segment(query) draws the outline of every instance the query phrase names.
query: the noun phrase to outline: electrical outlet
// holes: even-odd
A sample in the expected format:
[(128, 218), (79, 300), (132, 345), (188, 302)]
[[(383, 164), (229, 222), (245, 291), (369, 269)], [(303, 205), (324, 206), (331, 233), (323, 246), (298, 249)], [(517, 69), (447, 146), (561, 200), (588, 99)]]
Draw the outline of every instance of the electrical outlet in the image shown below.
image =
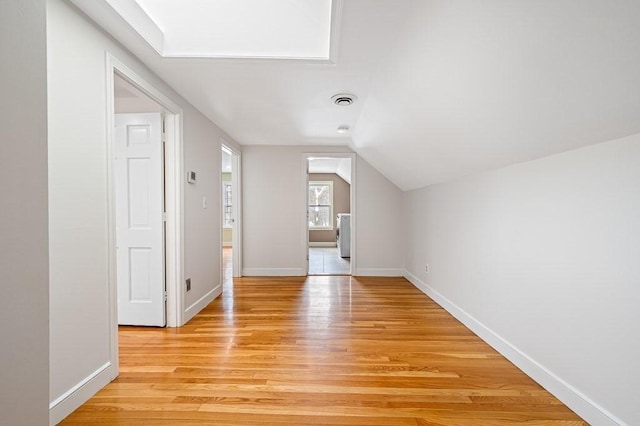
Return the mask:
[(428, 275), (430, 271), (430, 269), (429, 264), (426, 264), (425, 267), (425, 271)]
[(191, 280), (192, 279), (188, 278), (186, 280), (186, 290), (187, 292), (191, 290)]

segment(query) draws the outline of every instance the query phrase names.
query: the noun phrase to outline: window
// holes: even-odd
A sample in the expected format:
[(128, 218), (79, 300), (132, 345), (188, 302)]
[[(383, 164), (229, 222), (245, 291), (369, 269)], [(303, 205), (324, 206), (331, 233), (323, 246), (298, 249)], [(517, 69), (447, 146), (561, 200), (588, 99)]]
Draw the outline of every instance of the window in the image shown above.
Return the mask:
[(231, 182), (223, 182), (223, 189), (222, 193), (223, 199), (223, 228), (231, 228), (233, 224), (232, 209), (232, 186)]
[(333, 182), (329, 181), (310, 181), (308, 187), (308, 207), (309, 229), (314, 230), (333, 230)]

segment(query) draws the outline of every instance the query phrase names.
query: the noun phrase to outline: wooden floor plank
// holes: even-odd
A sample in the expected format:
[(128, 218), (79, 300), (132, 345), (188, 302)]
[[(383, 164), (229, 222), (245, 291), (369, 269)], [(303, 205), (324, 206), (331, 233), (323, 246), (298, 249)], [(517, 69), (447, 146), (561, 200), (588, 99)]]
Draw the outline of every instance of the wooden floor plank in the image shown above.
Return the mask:
[(502, 425), (513, 424), (574, 426), (586, 424), (579, 417), (405, 280), (400, 278), (317, 277), (245, 278), (225, 281), (223, 295), (181, 329), (120, 327), (120, 376), (67, 418), (62, 424), (166, 425), (308, 425)]

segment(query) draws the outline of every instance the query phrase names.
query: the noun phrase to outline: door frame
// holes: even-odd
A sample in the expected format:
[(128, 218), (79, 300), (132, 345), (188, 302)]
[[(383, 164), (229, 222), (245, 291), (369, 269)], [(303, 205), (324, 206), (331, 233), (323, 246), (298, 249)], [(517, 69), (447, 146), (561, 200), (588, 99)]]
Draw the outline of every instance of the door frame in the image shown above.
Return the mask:
[(182, 178), (183, 174), (183, 112), (182, 108), (149, 82), (107, 51), (106, 56), (106, 134), (107, 138), (106, 155), (108, 197), (107, 202), (108, 253), (109, 307), (111, 330), (110, 337), (111, 361), (118, 372), (118, 334), (117, 301), (116, 248), (115, 189), (115, 180), (113, 156), (114, 120), (115, 109), (114, 78), (116, 73), (166, 109), (165, 118), (165, 199), (166, 213), (165, 258), (166, 289), (167, 293), (166, 310), (167, 327), (178, 327), (184, 324), (184, 288), (180, 285), (184, 280), (184, 226)]
[[(237, 149), (234, 145), (229, 143), (224, 139), (220, 137), (220, 149), (225, 149), (231, 153), (232, 161), (231, 183), (232, 187), (232, 216), (233, 220), (232, 235), (232, 259), (233, 277), (242, 277), (242, 208), (241, 163), (241, 151)], [(222, 266), (222, 260), (223, 254), (221, 250), (220, 268), (221, 274), (221, 282), (224, 282), (224, 272)], [(220, 242), (220, 247), (223, 245), (221, 231)], [(221, 230), (222, 228), (222, 223), (225, 217), (221, 217)], [(218, 187), (222, 187), (221, 183)]]
[(356, 209), (357, 211), (356, 194), (357, 184), (356, 173), (357, 155), (352, 152), (339, 152), (335, 153), (318, 152), (314, 153), (305, 153), (302, 155), (303, 177), (303, 200), (304, 204), (303, 209), (304, 214), (302, 216), (304, 233), (303, 240), (303, 246), (305, 250), (305, 254), (302, 265), (302, 269), (305, 276), (308, 276), (309, 270), (309, 241), (308, 208), (309, 201), (308, 198), (308, 186), (309, 176), (308, 163), (310, 158), (349, 158), (351, 162), (350, 204), (351, 219), (350, 226), (350, 239), (351, 243), (350, 254), (350, 275), (355, 276), (357, 269), (357, 247), (356, 230), (357, 218)]

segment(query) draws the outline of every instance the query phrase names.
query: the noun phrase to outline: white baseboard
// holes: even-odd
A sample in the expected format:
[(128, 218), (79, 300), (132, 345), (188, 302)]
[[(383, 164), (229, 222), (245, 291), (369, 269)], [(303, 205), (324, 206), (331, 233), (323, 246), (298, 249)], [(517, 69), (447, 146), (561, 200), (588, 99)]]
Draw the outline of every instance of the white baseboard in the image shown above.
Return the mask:
[(436, 290), (422, 281), (417, 276), (404, 269), (404, 277), (420, 290), (432, 299), (491, 346), (579, 415), (591, 425), (624, 425), (625, 423), (558, 376), (553, 373), (469, 314)]
[(207, 293), (197, 301), (191, 305), (185, 310), (184, 319), (184, 324), (185, 324), (196, 315), (217, 297), (222, 293), (222, 284), (220, 284), (214, 288)]
[(299, 268), (242, 268), (242, 276), (252, 276), (256, 277), (263, 276), (306, 276), (305, 272)]
[(334, 241), (332, 242), (309, 242), (308, 245), (310, 247), (337, 247), (336, 242)]
[(404, 276), (404, 269), (388, 268), (358, 268), (352, 272), (352, 276), (368, 276), (391, 277), (400, 277)]
[(50, 403), (49, 410), (49, 422), (51, 426), (56, 425), (88, 400), (100, 390), (117, 377), (117, 373), (114, 366), (111, 362), (107, 362), (73, 387)]

